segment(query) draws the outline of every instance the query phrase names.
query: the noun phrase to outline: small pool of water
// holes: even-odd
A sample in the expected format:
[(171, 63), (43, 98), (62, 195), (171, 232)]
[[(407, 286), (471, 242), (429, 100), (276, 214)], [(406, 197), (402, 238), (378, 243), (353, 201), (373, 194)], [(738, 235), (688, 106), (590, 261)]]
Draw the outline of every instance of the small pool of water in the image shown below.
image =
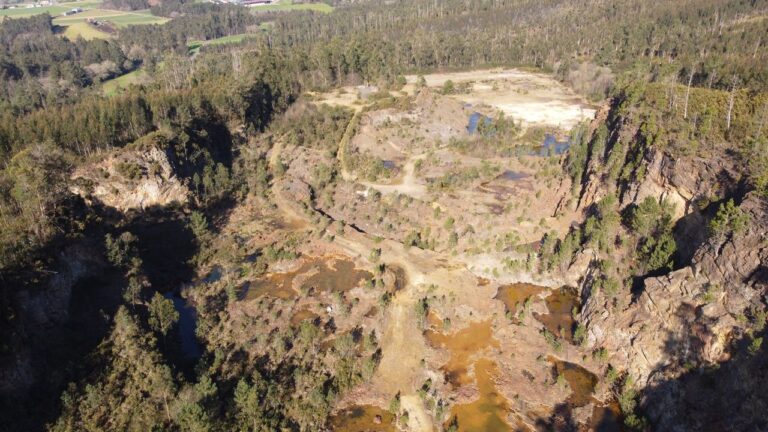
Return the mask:
[(447, 380), (455, 387), (459, 387), (471, 383), (472, 379), (468, 375), (468, 369), (471, 363), (471, 356), (480, 353), (488, 347), (499, 347), (499, 342), (492, 335), (491, 319), (486, 321), (471, 323), (468, 327), (450, 334), (446, 334), (430, 329), (425, 332), (425, 337), (430, 346), (447, 349), (450, 353), (450, 358), (446, 364), (441, 367)]
[(395, 291), (399, 291), (404, 288), (407, 284), (408, 280), (407, 275), (405, 271), (402, 267), (395, 265), (390, 265), (389, 268), (393, 273), (395, 277), (394, 286)]
[(203, 282), (207, 284), (218, 282), (221, 278), (223, 274), (223, 268), (217, 265), (215, 266), (214, 266), (210, 273), (203, 278)]
[(570, 139), (562, 142), (557, 140), (555, 136), (551, 134), (547, 134), (542, 145), (541, 154), (543, 156), (552, 155), (550, 154), (561, 155), (569, 149), (570, 145)]
[(382, 162), (385, 169), (391, 170), (396, 168), (396, 164), (394, 161), (390, 160), (383, 160)]
[[(286, 300), (296, 298), (299, 294), (298, 289), (305, 289), (319, 292), (348, 291), (356, 287), (373, 276), (369, 271), (356, 269), (353, 261), (345, 259), (314, 258), (307, 261), (294, 271), (283, 273), (274, 273), (252, 282), (245, 295), (245, 299), (254, 299), (266, 295)], [(295, 279), (299, 276), (303, 277), (300, 284), (295, 284)]]
[(571, 363), (549, 355), (548, 361), (553, 364), (557, 375), (563, 375), (565, 379), (568, 383), (572, 393), (568, 398), (568, 402), (575, 407), (581, 407), (586, 405), (592, 401), (592, 396), (598, 381), (597, 376), (581, 366), (574, 363)]
[(177, 324), (180, 340), (181, 351), (185, 359), (192, 360), (198, 359), (202, 354), (202, 349), (195, 334), (197, 317), (195, 308), (188, 304), (186, 300), (176, 293), (167, 293), (165, 297), (172, 300), (175, 308), (179, 314), (179, 320)]
[(493, 361), (484, 358), (476, 361), (474, 367), (479, 394), (478, 400), (465, 404), (455, 405), (451, 408), (451, 419), (446, 428), (453, 422), (458, 426), (458, 431), (475, 432), (481, 431), (488, 432), (504, 432), (513, 430), (512, 426), (505, 420), (510, 410), (509, 402), (503, 396), (497, 392), (494, 381), (494, 377), (497, 373), (497, 367)]
[(525, 173), (509, 170), (505, 170), (498, 178), (502, 180), (511, 181), (517, 181), (529, 177), (529, 175)]
[(335, 432), (396, 432), (397, 430), (394, 424), (394, 417), (391, 413), (376, 406), (370, 405), (357, 405), (340, 411), (329, 419), (330, 429)]
[(546, 290), (547, 288), (527, 283), (515, 283), (513, 284), (505, 285), (498, 288), (497, 294), (494, 298), (503, 302), (506, 306), (506, 310), (515, 313), (523, 306), (526, 300), (537, 295)]
[(620, 406), (615, 401), (605, 405), (600, 405), (596, 404), (593, 409), (592, 415), (589, 422), (590, 430), (597, 432), (622, 432), (624, 429)]
[(549, 295), (545, 299), (548, 310), (548, 314), (534, 314), (534, 317), (538, 320), (551, 332), (556, 335), (565, 339), (569, 342), (573, 343), (573, 333), (575, 322), (572, 315), (574, 308), (579, 305), (577, 291), (571, 287), (562, 287), (555, 290)]
[(473, 112), (469, 118), (469, 122), (467, 127), (467, 131), (470, 135), (476, 133), (480, 121), (482, 118), (485, 125), (490, 125), (493, 120), (489, 117), (484, 115), (478, 112)]

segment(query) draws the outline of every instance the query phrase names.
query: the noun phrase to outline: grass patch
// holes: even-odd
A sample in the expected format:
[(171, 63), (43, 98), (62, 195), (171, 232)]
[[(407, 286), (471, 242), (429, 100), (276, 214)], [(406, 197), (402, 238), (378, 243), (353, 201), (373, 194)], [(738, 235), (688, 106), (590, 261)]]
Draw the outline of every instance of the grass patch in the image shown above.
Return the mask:
[(72, 41), (76, 40), (79, 36), (86, 40), (99, 39), (106, 39), (111, 37), (111, 35), (105, 32), (99, 30), (93, 26), (85, 22), (79, 22), (66, 26), (63, 36)]
[(293, 0), (281, 0), (279, 3), (275, 4), (259, 6), (252, 6), (251, 10), (255, 13), (267, 11), (285, 11), (306, 10), (310, 10), (325, 13), (329, 13), (333, 11), (333, 7), (325, 3), (311, 3), (293, 4)]
[(60, 5), (31, 8), (26, 8), (24, 4), (12, 9), (0, 9), (0, 17), (22, 18), (45, 13), (49, 13), (53, 16), (59, 15), (64, 12), (77, 7), (84, 8), (90, 8), (100, 6), (102, 1), (81, 1), (79, 2), (71, 2), (59, 4)]
[(137, 85), (149, 82), (150, 78), (148, 74), (142, 69), (138, 69), (136, 70), (118, 77), (104, 82), (102, 86), (102, 91), (105, 96), (113, 96), (120, 93), (132, 85)]
[(87, 19), (96, 19), (109, 22), (120, 29), (131, 25), (154, 24), (161, 24), (167, 22), (168, 18), (159, 17), (152, 15), (148, 10), (144, 11), (121, 11), (101, 9), (91, 9), (75, 15), (65, 17), (61, 16), (54, 19), (54, 24), (62, 26), (68, 26), (79, 23), (85, 23)]
[(191, 52), (195, 52), (199, 50), (201, 46), (208, 45), (219, 45), (242, 42), (244, 40), (253, 37), (253, 34), (242, 33), (244, 34), (231, 35), (205, 41), (201, 40), (192, 41), (188, 43), (188, 48)]

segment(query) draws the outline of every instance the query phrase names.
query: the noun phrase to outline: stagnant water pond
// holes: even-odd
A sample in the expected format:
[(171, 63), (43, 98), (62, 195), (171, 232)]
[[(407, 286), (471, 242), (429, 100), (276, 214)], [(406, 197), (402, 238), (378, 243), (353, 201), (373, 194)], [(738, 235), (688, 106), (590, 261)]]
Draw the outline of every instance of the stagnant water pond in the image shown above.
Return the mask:
[[(255, 299), (266, 295), (282, 299), (293, 299), (299, 295), (299, 290), (310, 290), (316, 292), (330, 292), (339, 291), (346, 292), (358, 286), (365, 281), (371, 279), (373, 275), (368, 271), (356, 269), (353, 261), (345, 259), (325, 258), (313, 258), (303, 263), (299, 268), (293, 271), (282, 273), (274, 273), (251, 282), (240, 295), (246, 300)], [(301, 276), (300, 284), (293, 283)]]
[(565, 286), (552, 291), (545, 299), (548, 311), (548, 314), (534, 314), (534, 317), (539, 321), (552, 333), (572, 343), (574, 327), (576, 323), (573, 317), (574, 308), (579, 307), (578, 294), (575, 288)]
[(394, 423), (394, 417), (391, 413), (376, 406), (370, 405), (357, 405), (341, 410), (329, 419), (330, 429), (335, 432), (396, 432), (397, 429)]
[(202, 354), (202, 349), (197, 339), (196, 332), (197, 315), (195, 308), (187, 303), (186, 299), (182, 298), (177, 292), (170, 292), (165, 294), (166, 298), (171, 299), (177, 312), (179, 313), (179, 319), (177, 324), (178, 328), (180, 346), (183, 357), (188, 360), (197, 360)]
[(470, 357), (489, 347), (499, 347), (499, 342), (492, 335), (491, 320), (486, 321), (471, 323), (468, 327), (452, 334), (444, 334), (431, 329), (425, 332), (425, 338), (430, 345), (437, 348), (446, 348), (450, 353), (450, 359), (442, 368), (447, 381), (455, 387), (459, 387), (473, 382), (467, 372), (470, 365)]
[(510, 405), (506, 398), (497, 392), (494, 381), (494, 377), (497, 373), (497, 368), (494, 362), (485, 358), (481, 358), (474, 363), (474, 371), (479, 393), (478, 399), (470, 403), (454, 405), (451, 410), (451, 418), (446, 427), (453, 423), (458, 427), (458, 431), (471, 431), (504, 432), (513, 430), (511, 425), (506, 420), (507, 414), (510, 410)]

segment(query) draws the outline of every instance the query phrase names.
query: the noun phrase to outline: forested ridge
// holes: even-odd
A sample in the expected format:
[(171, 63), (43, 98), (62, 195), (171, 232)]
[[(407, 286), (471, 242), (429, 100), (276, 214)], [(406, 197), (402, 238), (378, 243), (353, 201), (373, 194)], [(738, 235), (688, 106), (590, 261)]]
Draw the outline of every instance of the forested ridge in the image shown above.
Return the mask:
[[(744, 166), (739, 197), (751, 192), (768, 195), (768, 47), (768, 0), (559, 1), (555, 0), (376, 0), (339, 3), (335, 12), (254, 13), (240, 6), (170, 1), (151, 6), (154, 14), (171, 18), (167, 24), (125, 27), (112, 40), (64, 40), (48, 14), (0, 22), (0, 292), (0, 355), (5, 366), (14, 363), (14, 352), (29, 352), (28, 341), (43, 341), (45, 331), (27, 329), (16, 294), (38, 291), (56, 276), (58, 260), (83, 248), (97, 250), (103, 277), (91, 282), (103, 288), (103, 319), (94, 317), (93, 335), (81, 338), (73, 328), (56, 335), (75, 348), (53, 346), (34, 353), (64, 358), (62, 370), (50, 373), (50, 384), (38, 382), (23, 398), (8, 392), (2, 395), (0, 422), (15, 430), (323, 430), (334, 403), (356, 384), (371, 378), (381, 356), (376, 334), (349, 333), (337, 336), (332, 348), (320, 356), (320, 329), (310, 324), (268, 335), (259, 357), (245, 360), (230, 346), (217, 346), (192, 365), (166, 340), (179, 318), (166, 296), (170, 287), (152, 284), (154, 246), (148, 246), (153, 224), (172, 226), (185, 251), (175, 264), (186, 271), (207, 259), (222, 214), (247, 194), (266, 195), (267, 184), (285, 173), (281, 161), (270, 167), (263, 146), (277, 135), (300, 145), (317, 145), (333, 159), (351, 114), (341, 109), (290, 109), (303, 93), (366, 83), (393, 90), (402, 86), (405, 74), (506, 66), (524, 67), (551, 73), (595, 101), (610, 98), (606, 125), (594, 132), (581, 128), (565, 161), (577, 197), (594, 177), (613, 187), (619, 199), (644, 175), (642, 161), (650, 147), (681, 157), (724, 152)], [(158, 148), (173, 162), (180, 181), (192, 191), (186, 204), (124, 214), (84, 200), (72, 192), (72, 172), (119, 150)], [(680, 257), (665, 218), (670, 209), (655, 201), (619, 216), (615, 201), (605, 198), (582, 227), (562, 239), (544, 238), (540, 253), (547, 269), (562, 265), (582, 246), (608, 252), (620, 220), (630, 229), (642, 233), (634, 267), (622, 270), (610, 268), (594, 276), (604, 287), (673, 268)], [(152, 80), (115, 95), (103, 95), (101, 83), (141, 68)], [(239, 43), (205, 46), (192, 54), (188, 43), (244, 33), (254, 36)], [(223, 308), (237, 296), (231, 292), (206, 295), (202, 308)], [(290, 241), (262, 252), (263, 265), (292, 254)], [(110, 2), (115, 9), (144, 9), (151, 3), (131, 0)], [(336, 167), (318, 166), (317, 175), (329, 182), (341, 175)], [(145, 176), (141, 167), (124, 164), (118, 168), (126, 178)], [(719, 201), (706, 210), (713, 214), (728, 207)], [(258, 311), (267, 317), (272, 307), (259, 302)], [(88, 356), (73, 351), (84, 346)]]

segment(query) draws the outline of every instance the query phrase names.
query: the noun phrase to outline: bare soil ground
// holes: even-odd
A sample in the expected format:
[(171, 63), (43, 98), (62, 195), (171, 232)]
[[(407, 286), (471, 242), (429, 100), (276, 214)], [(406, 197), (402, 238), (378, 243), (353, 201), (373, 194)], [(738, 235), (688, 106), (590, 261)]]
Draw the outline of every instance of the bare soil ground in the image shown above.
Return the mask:
[[(521, 120), (527, 125), (546, 125), (555, 126), (568, 130), (583, 120), (593, 118), (597, 109), (571, 90), (548, 75), (513, 69), (496, 69), (465, 72), (433, 74), (424, 76), (428, 87), (442, 87), (449, 79), (455, 83), (470, 83), (470, 89), (465, 93), (451, 95), (455, 99), (474, 105), (488, 105), (500, 110), (517, 120)], [(418, 76), (406, 76), (410, 85), (407, 90), (414, 91)]]
[[(436, 405), (466, 407), (489, 392), (503, 396), (501, 415), (510, 428), (533, 429), (537, 421), (548, 415), (572, 393), (568, 383), (558, 379), (550, 357), (580, 364), (595, 373), (605, 368), (580, 348), (564, 342), (557, 348), (541, 335), (543, 326), (534, 316), (548, 312), (544, 299), (551, 290), (545, 289), (533, 296), (525, 313), (506, 310), (504, 303), (496, 298), (499, 287), (512, 282), (531, 282), (552, 289), (571, 282), (566, 276), (538, 275), (527, 263), (531, 248), (550, 230), (562, 235), (581, 217), (574, 204), (563, 201), (572, 187), (561, 169), (561, 157), (481, 155), (473, 152), (467, 129), (468, 116), (477, 109), (490, 116), (502, 111), (528, 123), (560, 131), (593, 114), (588, 105), (550, 77), (514, 70), (426, 75), (427, 86), (440, 87), (445, 81), (472, 82), (469, 93), (445, 96), (426, 89), (410, 97), (407, 108), (372, 109), (370, 102), (360, 101), (352, 88), (313, 96), (315, 102), (347, 106), (356, 110), (359, 124), (341, 143), (337, 161), (310, 149), (274, 144), (269, 156), (272, 167), (281, 159), (290, 166), (286, 174), (273, 181), (268, 198), (260, 198), (233, 211), (224, 235), (241, 237), (250, 249), (294, 235), (302, 238), (297, 251), (304, 257), (333, 256), (353, 260), (357, 268), (373, 271), (380, 264), (403, 271), (406, 282), (385, 308), (377, 308), (378, 291), (356, 288), (349, 293), (357, 301), (346, 316), (335, 313), (330, 296), (304, 296), (272, 303), (281, 311), (269, 326), (286, 325), (299, 312), (326, 320), (332, 317), (340, 332), (362, 327), (365, 333), (373, 330), (380, 336), (381, 360), (372, 379), (358, 387), (339, 403), (337, 409), (368, 403), (385, 409), (398, 392), (402, 409), (408, 412), (407, 431), (433, 431), (450, 417), (436, 418)], [(449, 342), (443, 347), (430, 345), (423, 335), (429, 326), (416, 308), (425, 298), (433, 321), (429, 325), (449, 338), (479, 322), (488, 322), (494, 342), (461, 356), (469, 382), (456, 387), (443, 372), (452, 355)], [(232, 319), (226, 330), (245, 342), (254, 337), (248, 330), (265, 312), (264, 301), (246, 300), (231, 306)], [(346, 151), (393, 163), (391, 178), (365, 179), (342, 158)], [(321, 193), (310, 194), (315, 166), (336, 163), (339, 177)], [(596, 401), (574, 410), (575, 419), (586, 422)], [(300, 262), (286, 261), (270, 268), (271, 273), (299, 268)], [(461, 180), (442, 190), (434, 185), (452, 174)], [(469, 151), (459, 151), (454, 142), (469, 139)], [(422, 243), (418, 248), (403, 243), (415, 234)], [(419, 393), (429, 379), (432, 383), (428, 391)], [(477, 369), (492, 364), (494, 371)], [(595, 396), (604, 396), (605, 389), (599, 388)], [(403, 90), (416, 92), (411, 83)]]

